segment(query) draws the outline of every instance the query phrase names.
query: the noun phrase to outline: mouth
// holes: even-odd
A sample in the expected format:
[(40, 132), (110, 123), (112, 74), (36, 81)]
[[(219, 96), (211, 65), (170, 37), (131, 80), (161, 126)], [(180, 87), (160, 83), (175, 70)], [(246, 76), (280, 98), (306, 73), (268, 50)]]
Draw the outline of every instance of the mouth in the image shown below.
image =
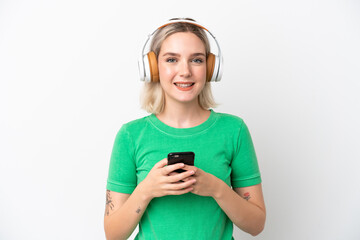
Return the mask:
[(196, 83), (174, 83), (175, 86), (182, 88), (187, 88), (192, 86)]
[(173, 84), (178, 88), (176, 89), (178, 89), (182, 91), (188, 91), (192, 89), (195, 83), (181, 82), (177, 82)]

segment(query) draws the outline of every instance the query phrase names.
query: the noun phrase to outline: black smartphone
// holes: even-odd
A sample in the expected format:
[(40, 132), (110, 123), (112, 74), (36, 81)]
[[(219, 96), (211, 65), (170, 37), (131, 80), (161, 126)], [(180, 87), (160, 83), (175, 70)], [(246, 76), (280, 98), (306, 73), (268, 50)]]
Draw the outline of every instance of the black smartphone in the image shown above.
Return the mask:
[[(195, 154), (194, 152), (173, 152), (168, 154), (168, 165), (170, 165), (178, 163), (185, 163), (183, 164), (194, 166), (194, 162)], [(186, 170), (180, 169), (178, 169), (174, 171), (180, 173), (181, 173), (185, 171)]]

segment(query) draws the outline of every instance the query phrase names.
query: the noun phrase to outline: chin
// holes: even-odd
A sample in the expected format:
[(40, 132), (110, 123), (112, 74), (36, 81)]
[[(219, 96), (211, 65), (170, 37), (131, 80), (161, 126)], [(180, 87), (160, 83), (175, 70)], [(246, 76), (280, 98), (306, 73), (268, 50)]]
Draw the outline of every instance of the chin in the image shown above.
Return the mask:
[(198, 104), (197, 99), (198, 98), (193, 98), (189, 99), (188, 98), (184, 99), (178, 99), (178, 101), (185, 104), (189, 104), (193, 103), (194, 104)]

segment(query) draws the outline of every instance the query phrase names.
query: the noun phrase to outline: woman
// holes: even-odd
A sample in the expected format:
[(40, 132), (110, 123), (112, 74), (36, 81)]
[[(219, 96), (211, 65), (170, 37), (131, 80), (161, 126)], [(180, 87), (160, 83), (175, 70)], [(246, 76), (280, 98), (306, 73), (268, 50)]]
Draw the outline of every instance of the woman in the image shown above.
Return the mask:
[[(232, 239), (233, 223), (245, 232), (256, 235), (262, 231), (265, 221), (265, 207), (262, 192), (260, 175), (255, 153), (249, 132), (243, 120), (235, 116), (215, 112), (211, 109), (215, 104), (212, 97), (209, 81), (218, 81), (221, 76), (219, 72), (222, 57), (212, 55), (206, 34), (207, 30), (193, 20), (187, 19), (175, 19), (160, 27), (153, 34), (150, 48), (151, 52), (145, 56), (145, 63), (150, 65), (142, 77), (152, 82), (145, 83), (142, 99), (142, 105), (151, 115), (123, 125), (116, 137), (111, 158), (107, 188), (107, 200), (104, 223), (107, 239), (127, 239), (139, 223), (139, 232), (135, 239)], [(194, 167), (180, 163), (168, 165), (167, 155), (171, 152), (182, 152), (191, 151), (195, 153)], [(183, 169), (182, 174), (174, 171), (178, 169)]]

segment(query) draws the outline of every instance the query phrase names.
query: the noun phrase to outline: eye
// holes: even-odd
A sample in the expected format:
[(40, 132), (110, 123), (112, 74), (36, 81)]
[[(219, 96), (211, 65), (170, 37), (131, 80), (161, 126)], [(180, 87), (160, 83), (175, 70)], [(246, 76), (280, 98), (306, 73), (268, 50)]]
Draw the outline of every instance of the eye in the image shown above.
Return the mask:
[(176, 61), (176, 59), (174, 58), (168, 58), (167, 57), (166, 62), (173, 63), (177, 62)]
[(197, 58), (192, 60), (194, 63), (198, 63), (199, 64), (204, 62), (204, 60), (200, 58)]

